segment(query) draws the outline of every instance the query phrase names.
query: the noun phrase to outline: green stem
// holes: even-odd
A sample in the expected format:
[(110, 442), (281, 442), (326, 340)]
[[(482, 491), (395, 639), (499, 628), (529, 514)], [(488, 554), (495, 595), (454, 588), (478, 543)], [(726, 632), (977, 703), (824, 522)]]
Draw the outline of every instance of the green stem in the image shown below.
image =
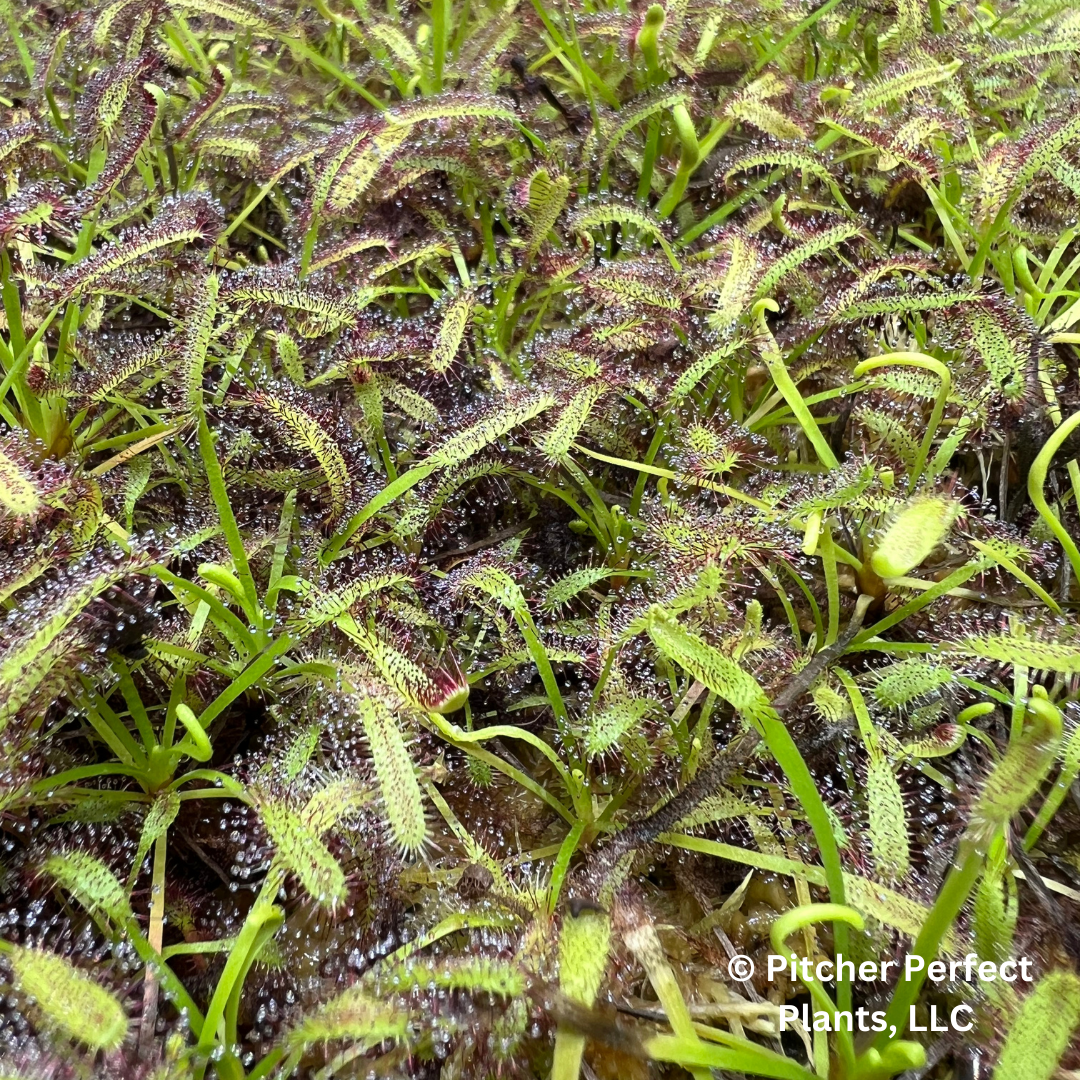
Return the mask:
[(1068, 437), (1080, 424), (1080, 410), (1061, 423), (1049, 438), (1030, 468), (1028, 480), (1028, 491), (1030, 499), (1049, 529), (1056, 536), (1071, 564), (1075, 580), (1080, 581), (1080, 551), (1071, 536), (1050, 507), (1045, 497), (1044, 491), (1048, 469), (1053, 457)]
[[(13, 276), (8, 250), (0, 251), (0, 279), (2, 283), (3, 306), (8, 325), (10, 354), (12, 358), (20, 356), (26, 349), (22, 320), (22, 309), (18, 286)], [(37, 437), (47, 442), (47, 434), (45, 430), (40, 401), (27, 384), (24, 370), (13, 375), (13, 387), (25, 424)], [(12, 362), (11, 373), (17, 369)]]
[(526, 742), (540, 752), (551, 762), (569, 792), (573, 795), (576, 788), (580, 788), (580, 784), (575, 784), (569, 771), (556, 752), (547, 742), (530, 732), (512, 725), (492, 725), (477, 731), (464, 731), (451, 724), (439, 714), (429, 712), (428, 719), (439, 732), (457, 744), (480, 742), (492, 738), (510, 738), (519, 739)]
[(1058, 810), (1080, 772), (1080, 729), (1076, 729), (1070, 739), (1065, 751), (1063, 764), (1059, 776), (1024, 837), (1023, 846), (1025, 851), (1031, 851)]
[(675, 177), (657, 206), (656, 213), (662, 219), (669, 217), (681, 200), (691, 176), (701, 162), (701, 152), (695, 129), (686, 106), (678, 103), (672, 109), (673, 120), (680, 140), (681, 150), (680, 163)]
[(935, 583), (923, 593), (909, 601), (869, 628), (860, 632), (853, 644), (853, 648), (862, 645), (926, 607), (935, 600), (961, 585), (985, 567), (981, 561), (966, 564), (941, 581)]
[[(832, 824), (813, 777), (792, 737), (781, 720), (772, 718), (762, 721), (762, 734), (768, 748), (784, 772), (795, 798), (802, 807), (817, 844), (831, 900), (834, 905), (845, 905), (846, 894), (841, 860)], [(841, 1010), (849, 1011), (851, 1006), (851, 985), (847, 979), (837, 979), (837, 1003)], [(846, 924), (838, 923), (834, 929), (834, 944), (837, 954), (849, 953), (849, 937)]]
[[(508, 762), (471, 742), (462, 740), (459, 732), (455, 732), (453, 726), (443, 720), (436, 728), (441, 736), (451, 745), (457, 747), (470, 756), (503, 773), (525, 789), (529, 791), (551, 808), (571, 826), (577, 824), (578, 818), (553, 795), (531, 777)], [(429, 714), (433, 720), (439, 714)]]
[[(219, 1027), (224, 1026), (225, 1043), (223, 1049), (228, 1053), (230, 1049), (225, 1014), (231, 1000), (239, 991), (261, 944), (280, 927), (284, 917), (281, 909), (271, 902), (281, 886), (284, 876), (279, 866), (272, 866), (260, 892), (242, 927), (216, 986), (205, 1016), (201, 1034), (196, 1049), (200, 1056), (207, 1060), (219, 1039)], [(199, 1073), (205, 1070), (205, 1062)], [(235, 1012), (232, 1017), (235, 1025)]]
[(974, 887), (982, 871), (984, 858), (974, 843), (966, 839), (961, 844), (960, 861), (953, 866), (909, 953), (924, 959), (923, 968), (898, 983), (886, 1014), (884, 1029), (876, 1038), (874, 1044), (879, 1049), (890, 1041), (889, 1026), (895, 1026), (897, 1032), (906, 1031), (911, 1007), (917, 998), (926, 976), (926, 963), (936, 957), (942, 942)]
[(581, 444), (575, 443), (572, 448), (597, 460), (629, 469), (661, 477), (680, 483), (685, 483), (721, 493), (731, 498), (754, 505), (760, 509), (771, 510), (769, 504), (729, 486), (712, 482), (689, 475), (680, 475), (670, 470), (653, 465), (634, 461), (601, 453), (587, 448)]
[(155, 976), (169, 1001), (179, 1010), (183, 1010), (187, 1015), (188, 1023), (196, 1037), (200, 1036), (203, 1030), (203, 1015), (183, 985), (157, 952), (153, 948), (135, 919), (131, 918), (126, 920), (125, 931), (127, 938), (135, 952), (146, 966), (153, 968)]
[(833, 543), (829, 522), (824, 521), (818, 543), (818, 552), (822, 560), (823, 570), (826, 582), (828, 613), (828, 627), (822, 647), (831, 646), (837, 639), (839, 632), (840, 603), (839, 596), (839, 580), (837, 569), (836, 549)]
[(637, 200), (646, 204), (652, 189), (652, 175), (659, 146), (660, 132), (660, 125), (659, 118), (655, 116), (651, 118), (637, 190)]
[(762, 343), (761, 354), (769, 370), (777, 389), (784, 398), (807, 438), (814, 448), (820, 461), (831, 470), (839, 468), (839, 463), (808, 408), (799, 390), (788, 371), (782, 355), (765, 321), (765, 310), (778, 311), (779, 307), (773, 299), (765, 298), (755, 302), (753, 314), (757, 322)]
[(568, 730), (569, 717), (551, 664), (532, 618), (527, 610), (514, 611), (515, 620), (524, 639), (528, 650), (539, 672), (552, 708), (560, 727)]
[(250, 609), (256, 613), (260, 612), (258, 595), (237, 521), (232, 509), (221, 468), (213, 444), (213, 438), (206, 421), (205, 413), (200, 412), (198, 423), (198, 440), (200, 455), (204, 463), (213, 500), (219, 516), (232, 560)]
[[(138, 770), (145, 770), (147, 763), (146, 755), (119, 718), (100, 695), (96, 695), (81, 702), (87, 721), (125, 766), (131, 766)], [(88, 692), (91, 688), (88, 681), (84, 684)]]
[[(247, 1075), (247, 1080), (263, 1080), (271, 1074), (279, 1062), (285, 1057), (286, 1051), (284, 1047), (278, 1046), (269, 1052)], [(283, 1073), (284, 1076), (288, 1076), (292, 1069)]]
[(432, 68), (434, 92), (439, 93), (443, 88), (443, 77), (447, 52), (450, 20), (449, 0), (432, 0)]
[(570, 861), (580, 842), (586, 826), (586, 821), (581, 820), (569, 832), (560, 848), (553, 866), (547, 894), (547, 908), (549, 915), (554, 914), (558, 904), (559, 895), (569, 867)]
[(239, 696), (256, 683), (273, 667), (277, 660), (293, 643), (292, 636), (283, 633), (249, 663), (236, 679), (211, 702), (201, 714), (200, 720), (204, 729)]
[(806, 30), (823, 17), (838, 4), (841, 0), (827, 0), (794, 27), (762, 55), (754, 66), (753, 71), (755, 75), (766, 67)]
[[(783, 955), (788, 951), (786, 941), (792, 934), (817, 922), (832, 921), (838, 930), (840, 924), (847, 924), (860, 931), (864, 929), (865, 923), (860, 913), (845, 905), (830, 903), (826, 904), (808, 904), (786, 912), (774, 921), (770, 929), (770, 940), (776, 954)], [(855, 1062), (854, 1043), (851, 1031), (838, 1024), (837, 1036), (844, 1075), (852, 1078), (855, 1074)], [(831, 1015), (835, 1012), (835, 1006), (819, 979), (810, 979), (805, 985), (819, 1009)]]
[(880, 367), (894, 364), (931, 371), (939, 377), (940, 385), (928, 426), (912, 469), (908, 491), (913, 491), (921, 479), (936, 434), (941, 422), (951, 389), (951, 374), (945, 364), (936, 358), (915, 352), (894, 352), (883, 356), (870, 358), (857, 365), (853, 373), (856, 378)]
[(9, 4), (4, 4), (2, 10), (4, 22), (9, 32), (10, 39), (14, 44), (25, 74), (29, 83), (33, 84), (35, 73), (35, 65), (32, 54), (23, 37), (16, 13), (19, 9), (19, 5)]
[(346, 525), (343, 530), (332, 538), (324, 550), (320, 560), (324, 566), (329, 565), (349, 540), (364, 523), (399, 496), (403, 494), (428, 476), (435, 470), (435, 466), (430, 464), (419, 464), (400, 476), (384, 488), (365, 505)]
[(64, 787), (82, 780), (105, 776), (126, 776), (138, 779), (144, 778), (146, 769), (113, 762), (75, 768), (51, 775), (35, 783), (29, 790), (36, 795), (51, 792), (58, 796), (62, 795)]
[(206, 605), (210, 609), (212, 620), (217, 628), (230, 642), (240, 655), (250, 655), (258, 650), (256, 639), (236, 615), (223, 605), (217, 597), (194, 582), (174, 574), (163, 566), (155, 565), (148, 571), (172, 589), (175, 594), (189, 594)]
[(944, 25), (940, 0), (928, 0), (928, 7), (930, 15), (932, 32), (935, 34), (944, 34)]

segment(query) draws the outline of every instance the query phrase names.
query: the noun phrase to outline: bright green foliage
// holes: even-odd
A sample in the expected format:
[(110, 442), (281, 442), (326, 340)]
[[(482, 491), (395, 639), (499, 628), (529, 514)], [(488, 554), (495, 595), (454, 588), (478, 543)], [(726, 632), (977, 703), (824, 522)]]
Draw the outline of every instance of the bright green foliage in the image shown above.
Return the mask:
[(5, 517), (24, 520), (33, 518), (43, 507), (43, 500), (34, 482), (31, 472), (19, 458), (6, 447), (0, 445), (0, 501)]
[(906, 877), (910, 868), (909, 831), (902, 793), (891, 765), (882, 757), (872, 757), (869, 763), (866, 791), (868, 814), (869, 836), (878, 872), (887, 880), (901, 880)]
[(614, 696), (605, 702), (590, 716), (584, 746), (585, 754), (591, 758), (610, 750), (626, 737), (636, 733), (642, 720), (654, 707), (648, 699), (636, 699), (623, 696)]
[(299, 812), (284, 802), (268, 800), (259, 804), (260, 814), (278, 858), (285, 869), (297, 877), (310, 897), (317, 903), (332, 910), (345, 900), (346, 893), (345, 875), (339, 863), (320, 839), (318, 830), (307, 823)]
[(872, 694), (878, 704), (887, 708), (901, 708), (909, 706), (920, 699), (939, 692), (953, 682), (954, 674), (950, 669), (942, 665), (913, 658), (879, 669), (874, 675)]
[[(559, 988), (568, 998), (585, 1006), (591, 1006), (600, 988), (607, 967), (611, 938), (611, 921), (605, 913), (586, 911), (577, 916), (571, 915), (564, 919), (559, 938)], [(560, 1028), (556, 1036), (552, 1072), (552, 1080), (577, 1080), (585, 1039), (583, 1035), (572, 1030)]]
[(468, 292), (451, 299), (445, 310), (437, 339), (428, 361), (432, 371), (439, 375), (445, 374), (451, 367), (464, 338), (476, 299)]
[[(175, 791), (167, 791), (158, 796), (146, 814), (135, 857), (132, 861), (133, 875), (153, 845), (161, 837), (167, 835), (168, 830), (175, 820), (180, 810), (180, 802), (179, 793)], [(74, 888), (70, 890), (78, 894)]]
[(604, 567), (584, 567), (568, 574), (548, 587), (544, 595), (544, 606), (550, 610), (556, 610), (565, 605), (582, 592), (612, 576), (618, 572)]
[(881, 538), (875, 542), (871, 564), (876, 573), (885, 578), (903, 576), (921, 564), (945, 538), (959, 508), (950, 500), (939, 497), (917, 497), (900, 511), (889, 524)]
[(649, 622), (649, 633), (659, 648), (712, 690), (725, 698), (751, 723), (772, 719), (775, 715), (760, 686), (752, 676), (697, 635), (686, 632), (671, 619), (660, 612), (655, 612)]
[(294, 1046), (337, 1040), (346, 1040), (362, 1048), (388, 1040), (405, 1038), (409, 1029), (409, 1018), (406, 1012), (397, 1010), (393, 1005), (376, 999), (358, 985), (325, 1004), (307, 1016), (288, 1036), (289, 1043)]
[(976, 946), (980, 956), (1002, 962), (1012, 955), (1016, 923), (1019, 911), (1018, 890), (1015, 880), (1008, 872), (1008, 864), (1003, 856), (997, 855), (987, 861), (986, 869), (976, 889), (973, 906), (973, 921)]
[(963, 654), (995, 660), (1005, 663), (1019, 663), (1032, 668), (1071, 674), (1080, 673), (1080, 647), (1066, 640), (1041, 640), (1001, 635), (989, 635), (984, 637), (969, 638), (957, 643), (957, 651)]
[(1070, 1042), (1080, 1022), (1080, 978), (1070, 971), (1058, 970), (1047, 974), (1024, 1000), (1011, 1025), (994, 1074), (995, 1080), (1045, 1080), (1053, 1074), (1057, 1062)]
[(40, 949), (7, 946), (7, 959), (13, 971), (15, 987), (30, 999), (43, 1016), (47, 1025), (60, 1034), (84, 1044), (92, 1050), (116, 1050), (123, 1042), (128, 1032), (128, 1018), (120, 1002), (112, 993), (62, 957)]
[(504, 997), (520, 996), (526, 988), (524, 973), (512, 964), (480, 958), (449, 961), (439, 964), (408, 960), (400, 964), (380, 967), (371, 980), (382, 994), (405, 991), (415, 988), (453, 989)]
[(1042, 697), (1035, 695), (1029, 703), (1027, 720), (1024, 729), (989, 775), (972, 815), (976, 828), (987, 830), (998, 827), (1009, 821), (1027, 803), (1053, 763), (1062, 733), (1061, 712)]
[(611, 932), (610, 920), (604, 913), (586, 911), (577, 916), (571, 915), (564, 920), (559, 939), (559, 952), (560, 988), (569, 998), (587, 1005), (591, 1004), (599, 990), (607, 964)]
[(70, 894), (91, 912), (102, 912), (121, 926), (133, 914), (128, 897), (123, 887), (112, 872), (103, 862), (87, 852), (75, 851), (69, 853), (52, 855), (44, 862), (42, 869)]
[(367, 739), (388, 823), (395, 842), (404, 852), (415, 852), (423, 847), (427, 835), (423, 801), (414, 766), (404, 741), (398, 719), (387, 705), (373, 696), (357, 697), (356, 709)]

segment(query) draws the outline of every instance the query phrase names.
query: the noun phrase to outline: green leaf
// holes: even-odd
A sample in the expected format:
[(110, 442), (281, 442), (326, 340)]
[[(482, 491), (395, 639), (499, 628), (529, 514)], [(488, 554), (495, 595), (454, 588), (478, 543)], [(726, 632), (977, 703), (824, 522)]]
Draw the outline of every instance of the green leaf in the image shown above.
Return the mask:
[(67, 853), (49, 856), (43, 864), (42, 869), (89, 911), (93, 913), (100, 912), (106, 914), (121, 927), (133, 914), (126, 890), (106, 864), (88, 852), (72, 851)]
[(298, 1048), (317, 1043), (347, 1040), (362, 1050), (389, 1040), (404, 1041), (410, 1033), (410, 1014), (404, 1009), (371, 994), (363, 986), (357, 985), (305, 1015), (301, 1023), (289, 1033), (286, 1040), (290, 1047)]
[(92, 1050), (117, 1050), (122, 1044), (128, 1032), (128, 1018), (118, 998), (64, 958), (44, 950), (8, 945), (7, 950), (16, 988), (33, 1000), (47, 1027), (84, 1044)]
[(179, 813), (180, 805), (179, 793), (175, 791), (166, 791), (156, 797), (145, 817), (138, 847), (134, 858), (128, 887), (129, 891), (139, 871), (143, 861), (150, 849), (158, 838), (165, 835)]
[(1068, 1047), (1080, 1022), (1080, 978), (1073, 971), (1057, 970), (1047, 974), (1024, 1000), (1009, 1029), (998, 1063), (993, 1074), (993, 1080), (1049, 1080)]
[(946, 496), (919, 496), (907, 504), (888, 525), (881, 539), (877, 541), (871, 559), (871, 566), (881, 578), (901, 577), (920, 565), (945, 538), (960, 509), (955, 501)]
[(881, 756), (872, 756), (869, 762), (866, 792), (869, 823), (869, 835), (877, 871), (887, 881), (900, 881), (906, 877), (910, 869), (909, 831), (902, 793), (892, 766)]
[(339, 863), (299, 813), (285, 802), (276, 800), (258, 800), (257, 804), (261, 818), (282, 865), (299, 879), (305, 890), (318, 904), (332, 910), (345, 901), (347, 894), (345, 875)]
[(385, 703), (370, 695), (355, 698), (357, 711), (366, 736), (382, 799), (383, 811), (387, 819), (393, 839), (402, 852), (411, 853), (421, 850), (426, 840), (427, 830), (422, 793), (416, 776), (415, 767), (407, 749), (397, 717)]
[[(586, 1006), (593, 1005), (607, 968), (611, 937), (611, 920), (605, 912), (586, 910), (577, 915), (568, 914), (564, 918), (559, 939), (559, 987), (567, 998)], [(551, 1080), (578, 1080), (586, 1036), (561, 1024), (556, 1033)]]

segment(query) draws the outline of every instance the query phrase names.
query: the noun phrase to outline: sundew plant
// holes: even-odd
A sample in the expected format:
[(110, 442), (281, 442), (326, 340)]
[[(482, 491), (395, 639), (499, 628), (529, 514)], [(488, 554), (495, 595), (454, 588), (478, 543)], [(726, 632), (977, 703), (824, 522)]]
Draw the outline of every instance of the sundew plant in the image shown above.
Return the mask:
[[(759, 1076), (779, 1080), (1047, 1080), (1078, 1075), (1080, 1014), (1080, 14), (1068, 0), (314, 0), (0, 0), (0, 1075), (10, 1080), (397, 1077), (413, 1080), (666, 1080)], [(852, 963), (819, 980), (806, 973), (840, 955)]]

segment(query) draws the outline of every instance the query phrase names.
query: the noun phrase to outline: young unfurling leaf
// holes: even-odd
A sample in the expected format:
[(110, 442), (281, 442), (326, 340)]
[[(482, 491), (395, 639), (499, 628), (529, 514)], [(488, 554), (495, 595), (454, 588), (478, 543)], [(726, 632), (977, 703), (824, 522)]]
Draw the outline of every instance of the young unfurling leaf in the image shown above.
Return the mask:
[[(585, 1006), (591, 1006), (595, 1000), (607, 968), (611, 939), (611, 919), (605, 912), (585, 910), (578, 914), (567, 913), (563, 920), (559, 941), (559, 988), (568, 998)], [(585, 1035), (561, 1026), (556, 1035), (552, 1074), (553, 1080), (576, 1080), (580, 1071), (580, 1064), (585, 1045)]]

